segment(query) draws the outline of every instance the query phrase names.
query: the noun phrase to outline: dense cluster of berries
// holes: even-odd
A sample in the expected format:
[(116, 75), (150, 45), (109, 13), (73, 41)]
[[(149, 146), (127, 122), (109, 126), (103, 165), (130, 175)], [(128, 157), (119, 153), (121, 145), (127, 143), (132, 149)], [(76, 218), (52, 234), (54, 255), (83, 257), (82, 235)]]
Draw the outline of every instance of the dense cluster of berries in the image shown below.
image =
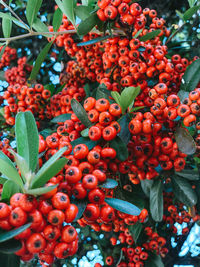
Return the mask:
[(51, 112), (49, 112), (50, 108), (47, 104), (48, 104), (51, 94), (49, 90), (45, 89), (44, 89), (43, 85), (39, 84), (37, 84), (33, 87), (29, 87), (26, 85), (15, 84), (13, 85), (9, 85), (7, 89), (4, 93), (3, 97), (7, 102), (8, 106), (7, 104), (4, 108), (4, 116), (6, 120), (6, 123), (10, 125), (14, 125), (15, 123), (15, 116), (18, 112), (22, 111), (23, 112), (29, 110), (34, 113), (34, 115), (39, 118), (38, 119), (42, 120), (45, 118), (50, 118), (51, 116)]
[(19, 58), (17, 62), (17, 66), (15, 67), (10, 68), (12, 69), (7, 69), (5, 72), (5, 77), (7, 82), (11, 85), (19, 84), (21, 85), (25, 85), (27, 81), (27, 78), (30, 73), (32, 69), (32, 66), (26, 63), (27, 59), (26, 57), (21, 57), (23, 58)]
[(34, 197), (30, 195), (19, 193), (13, 195), (10, 200), (10, 206), (2, 202), (0, 204), (0, 229), (9, 230), (23, 225), (29, 222), (32, 223), (30, 227), (15, 237), (17, 239), (21, 241), (23, 247), (15, 254), (20, 256), (23, 261), (28, 261), (33, 258), (36, 253), (41, 261), (51, 265), (54, 261), (54, 258), (62, 259), (75, 254), (78, 248), (78, 236), (76, 230), (73, 226), (67, 224), (63, 224), (64, 222), (71, 223), (76, 217), (78, 210), (77, 206), (71, 204), (68, 195), (60, 192), (51, 191), (38, 200)]
[[(0, 60), (0, 69), (4, 68), (5, 67), (10, 66), (10, 63), (17, 58), (17, 52), (15, 48), (12, 48), (8, 46), (5, 49), (5, 50)], [(0, 46), (0, 52), (2, 51), (3, 47), (4, 46)]]

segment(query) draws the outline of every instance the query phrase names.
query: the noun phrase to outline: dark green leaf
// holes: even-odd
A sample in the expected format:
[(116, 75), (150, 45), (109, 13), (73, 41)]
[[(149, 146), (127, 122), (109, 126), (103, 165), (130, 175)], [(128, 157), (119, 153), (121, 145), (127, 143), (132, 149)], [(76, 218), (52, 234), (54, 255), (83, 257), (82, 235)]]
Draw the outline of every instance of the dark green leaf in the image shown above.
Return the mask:
[(134, 103), (135, 98), (137, 97), (140, 92), (140, 87), (128, 87), (124, 88), (124, 89), (121, 94), (120, 100), (122, 111), (123, 114), (127, 109), (129, 107), (131, 109)]
[(114, 148), (116, 150), (117, 156), (116, 154), (117, 159), (119, 159), (121, 161), (125, 161), (128, 157), (128, 150), (127, 146), (122, 139), (118, 136), (117, 136), (111, 141), (110, 142), (110, 147)]
[(200, 6), (199, 4), (198, 6), (194, 6), (188, 9), (183, 15), (183, 18), (186, 22), (188, 20), (199, 10)]
[(59, 185), (54, 185), (52, 186), (48, 186), (40, 188), (32, 189), (27, 190), (27, 194), (33, 195), (37, 196), (42, 195), (46, 193), (51, 191), (57, 187)]
[(1, 151), (0, 152), (0, 172), (6, 176), (9, 180), (11, 180), (21, 187), (23, 187), (23, 183), (21, 178), (19, 174), (12, 161)]
[(83, 5), (79, 5), (81, 6), (76, 6), (75, 8), (75, 12), (77, 16), (78, 17), (82, 20), (84, 20), (89, 17), (91, 13), (93, 10), (93, 8), (89, 6)]
[(147, 180), (142, 180), (141, 181), (140, 180), (141, 184), (142, 189), (147, 197), (150, 197), (150, 191), (153, 184), (153, 182), (154, 181), (150, 180), (145, 179)]
[(126, 201), (120, 199), (112, 198), (105, 198), (105, 202), (109, 205), (115, 209), (127, 214), (137, 216), (141, 213), (140, 209), (134, 205)]
[(127, 114), (123, 116), (118, 120), (118, 124), (119, 123), (121, 127), (121, 131), (118, 134), (118, 135), (123, 141), (126, 145), (128, 144), (130, 140), (131, 134), (128, 127), (130, 120), (129, 114)]
[(42, 0), (28, 0), (26, 8), (26, 17), (28, 22), (31, 27), (32, 27), (33, 24), (37, 16), (39, 10), (42, 4)]
[(118, 186), (118, 182), (117, 181), (113, 179), (107, 178), (105, 182), (103, 184), (99, 185), (100, 187), (109, 189), (114, 188)]
[(71, 142), (71, 144), (73, 148), (77, 145), (79, 144), (83, 144), (87, 145), (88, 149), (90, 150), (98, 144), (98, 143), (97, 141), (93, 141), (88, 138), (84, 137), (81, 137)]
[(93, 39), (90, 40), (85, 42), (78, 43), (77, 46), (85, 46), (92, 45), (92, 44), (100, 42), (109, 38), (111, 38), (111, 36), (109, 35), (105, 36), (103, 36)]
[(163, 263), (160, 255), (158, 255), (151, 253), (149, 256), (147, 261), (145, 261), (145, 267), (164, 267), (164, 264)]
[(176, 175), (177, 173), (177, 175), (185, 178), (189, 180), (199, 180), (200, 176), (198, 171), (196, 170), (189, 169), (185, 169), (180, 172), (175, 172)]
[(93, 29), (96, 25), (99, 19), (98, 18), (97, 14), (95, 13), (92, 14), (87, 18), (80, 23), (77, 29), (78, 34), (81, 35), (85, 35)]
[[(21, 250), (22, 244), (20, 241), (13, 238), (13, 239), (8, 240), (4, 242), (0, 243), (0, 253), (9, 254), (11, 254), (19, 250), (20, 248)], [(1, 255), (0, 258), (1, 260)]]
[(189, 92), (182, 90), (180, 90), (177, 95), (179, 96), (181, 103), (183, 102), (185, 98), (188, 98), (189, 94)]
[(58, 30), (62, 22), (63, 13), (62, 12), (60, 9), (61, 8), (57, 8), (54, 14), (53, 19), (53, 28), (55, 32)]
[(63, 149), (61, 149), (48, 160), (37, 173), (33, 179), (31, 185), (31, 189), (33, 189), (44, 186), (49, 180), (51, 178), (60, 172), (67, 162), (67, 159), (65, 158), (57, 159), (66, 151), (66, 147), (63, 147)]
[(87, 201), (85, 200), (71, 199), (71, 203), (75, 204), (78, 208), (78, 213), (75, 219), (74, 218), (74, 222), (81, 218), (85, 210), (87, 205)]
[(153, 220), (155, 220), (157, 222), (162, 221), (163, 217), (163, 185), (161, 180), (155, 180), (150, 190), (150, 210)]
[(8, 180), (4, 183), (3, 188), (3, 190), (1, 196), (2, 200), (9, 200), (13, 194), (14, 195), (15, 193), (19, 193), (20, 192), (20, 188), (17, 184), (10, 180)]
[(86, 98), (90, 97), (91, 96), (90, 87), (90, 86), (87, 82), (84, 86), (84, 89), (86, 94)]
[(129, 228), (129, 230), (131, 234), (133, 237), (135, 243), (137, 244), (137, 241), (139, 237), (142, 230), (142, 228), (143, 228), (141, 223), (137, 222), (135, 225), (131, 225)]
[(2, 267), (20, 267), (20, 257), (14, 254), (9, 254), (11, 255), (0, 253), (0, 255), (1, 263)]
[(3, 33), (5, 38), (9, 38), (11, 33), (12, 25), (12, 20), (10, 19), (8, 19), (4, 17), (2, 21), (2, 27)]
[(65, 122), (66, 120), (70, 120), (71, 118), (71, 114), (69, 113), (65, 114), (63, 114), (53, 118), (51, 121), (52, 123)]
[(195, 192), (192, 188), (189, 182), (185, 179), (176, 175), (175, 174), (172, 178), (172, 183), (173, 191), (178, 200), (180, 201), (187, 206), (194, 206), (197, 202), (197, 196)]
[(47, 138), (47, 136), (51, 135), (54, 131), (52, 129), (48, 128), (46, 129), (45, 129), (39, 133), (45, 138)]
[(39, 138), (36, 123), (33, 114), (29, 111), (25, 112), (19, 112), (16, 117), (15, 128), (16, 141), (17, 147), (17, 151), (20, 156), (24, 158), (28, 166), (28, 169), (34, 172), (38, 163)]
[(106, 87), (100, 86), (99, 86), (96, 91), (96, 100), (103, 98), (106, 98), (110, 103), (110, 98), (111, 94), (109, 90), (106, 89)]
[(150, 32), (143, 36), (139, 38), (139, 40), (144, 42), (152, 39), (159, 35), (161, 32), (161, 30), (155, 30), (151, 32)]
[(76, 99), (72, 99), (71, 101), (71, 105), (72, 109), (73, 110), (75, 114), (79, 119), (86, 127), (90, 127), (92, 124), (88, 118), (87, 112), (85, 110), (82, 106)]
[(17, 235), (21, 233), (31, 226), (31, 223), (28, 223), (24, 225), (14, 229), (10, 231), (6, 232), (0, 234), (0, 243), (3, 242), (7, 241), (7, 240), (11, 239)]
[(31, 72), (31, 74), (29, 78), (31, 80), (35, 80), (38, 73), (40, 69), (41, 65), (43, 62), (51, 47), (53, 42), (51, 42), (47, 44), (46, 45), (41, 51), (38, 56), (36, 60), (33, 68)]
[(188, 66), (182, 78), (182, 81), (180, 89), (186, 91), (190, 92), (195, 89), (198, 84), (200, 80), (200, 74), (199, 76), (200, 70), (200, 59), (196, 59), (192, 64)]
[(81, 136), (86, 137), (88, 137), (89, 132), (89, 128), (87, 128), (81, 131)]
[(175, 136), (176, 142), (180, 151), (185, 154), (190, 155), (194, 154), (196, 151), (196, 146), (195, 142), (193, 138), (190, 134), (186, 129), (181, 127), (177, 127), (176, 129)]
[(56, 2), (58, 6), (61, 10), (71, 22), (74, 26), (75, 24), (75, 13), (74, 15), (75, 1), (73, 0), (62, 0), (64, 1), (59, 0), (55, 0), (55, 2)]

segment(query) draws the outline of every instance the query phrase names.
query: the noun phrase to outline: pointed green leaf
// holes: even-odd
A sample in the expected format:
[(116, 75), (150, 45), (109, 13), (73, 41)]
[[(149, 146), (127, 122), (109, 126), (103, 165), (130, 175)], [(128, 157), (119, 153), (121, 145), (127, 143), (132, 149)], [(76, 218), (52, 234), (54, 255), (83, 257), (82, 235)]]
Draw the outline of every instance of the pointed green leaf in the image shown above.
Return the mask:
[(51, 42), (47, 44), (41, 51), (38, 56), (36, 60), (33, 68), (30, 75), (29, 79), (31, 80), (35, 80), (38, 73), (43, 62), (51, 47), (53, 43), (54, 42)]
[(120, 105), (121, 108), (121, 97), (119, 93), (115, 91), (113, 91), (112, 90), (111, 95), (118, 105)]
[(18, 20), (14, 17), (12, 16), (8, 13), (6, 13), (0, 12), (0, 18), (3, 18), (13, 21), (13, 23), (14, 23), (20, 27), (26, 29), (26, 31), (28, 27), (29, 29), (28, 25), (26, 26), (23, 24)]
[(152, 39), (159, 35), (161, 32), (160, 28), (159, 30), (155, 30), (146, 34), (143, 36), (139, 38), (139, 40), (144, 42)]
[(137, 32), (134, 36), (133, 35), (134, 39), (140, 37), (138, 36), (142, 33), (143, 29), (141, 29), (138, 31)]
[[(49, 30), (47, 26), (38, 18), (36, 18), (32, 26), (37, 32), (49, 32)], [(48, 37), (50, 37), (53, 35), (48, 35), (50, 34), (44, 36)]]
[(195, 192), (192, 188), (189, 182), (185, 179), (174, 174), (171, 180), (173, 189), (173, 191), (178, 200), (180, 201), (187, 206), (192, 207), (190, 206), (194, 206), (197, 202), (197, 196)]
[(85, 42), (78, 43), (77, 46), (86, 46), (94, 44), (110, 38), (112, 37), (109, 35), (106, 36), (103, 36), (93, 39), (90, 40)]
[(137, 87), (128, 87), (124, 88), (123, 92), (122, 90), (120, 101), (122, 109), (122, 113), (124, 113), (127, 109), (129, 107), (131, 109), (134, 103), (135, 98), (137, 97), (140, 92), (140, 90), (141, 90), (139, 86)]
[(118, 136), (122, 139), (125, 144), (128, 144), (130, 140), (131, 134), (128, 128), (128, 126), (130, 122), (130, 118), (129, 114), (125, 114), (127, 115), (123, 115), (118, 121), (118, 123), (119, 123), (121, 127), (121, 131), (118, 134)]
[(33, 114), (29, 111), (25, 112), (21, 112), (17, 114), (16, 119), (15, 126), (15, 130), (17, 149), (18, 154), (25, 159), (26, 162), (30, 171), (34, 172), (38, 163), (39, 138), (36, 123)]
[(197, 1), (198, 0), (188, 0), (189, 6), (192, 7), (194, 6)]
[(77, 213), (76, 217), (73, 222), (74, 222), (81, 218), (85, 210), (87, 205), (87, 201), (85, 199), (83, 200), (75, 199), (73, 198), (70, 200), (72, 204), (75, 204), (78, 208), (78, 215)]
[(72, 109), (73, 110), (75, 114), (79, 119), (86, 127), (90, 127), (92, 124), (88, 118), (87, 112), (85, 110), (82, 106), (77, 100), (73, 98), (71, 101), (71, 105)]
[(32, 27), (33, 24), (36, 18), (40, 8), (42, 4), (42, 0), (28, 0), (26, 8), (26, 17), (28, 22), (31, 27)]
[(200, 5), (196, 6), (194, 6), (188, 9), (183, 15), (183, 19), (186, 21), (190, 19), (200, 8)]
[(20, 267), (20, 257), (14, 254), (9, 254), (11, 255), (0, 253), (1, 265), (4, 267)]
[(141, 223), (137, 222), (136, 224), (130, 226), (129, 229), (130, 232), (133, 237), (135, 243), (137, 244), (137, 241), (140, 235), (143, 228)]
[(190, 92), (195, 89), (198, 84), (200, 80), (200, 74), (199, 76), (200, 70), (200, 59), (198, 59), (193, 62), (193, 63), (188, 66), (182, 78), (181, 86), (180, 89), (186, 91)]
[(58, 30), (62, 22), (63, 13), (62, 12), (60, 9), (61, 8), (57, 8), (53, 16), (53, 28), (55, 32)]
[(160, 255), (157, 255), (153, 253), (151, 253), (148, 258), (146, 262), (145, 260), (145, 267), (164, 267), (164, 265), (162, 261), (162, 259)]
[(190, 134), (186, 129), (181, 127), (177, 127), (176, 129), (175, 136), (176, 142), (180, 151), (185, 154), (190, 155), (194, 154), (196, 151), (196, 146), (195, 142), (193, 138)]
[(110, 147), (114, 148), (116, 150), (117, 156), (116, 154), (117, 159), (119, 159), (121, 161), (125, 161), (128, 157), (128, 150), (127, 146), (122, 139), (118, 136), (117, 136), (111, 141), (110, 142)]
[(126, 201), (120, 199), (112, 198), (105, 198), (105, 202), (109, 205), (115, 209), (127, 214), (131, 215), (135, 215), (136, 216), (140, 215), (141, 212), (139, 208), (132, 204)]
[(142, 189), (147, 197), (150, 197), (150, 191), (153, 184), (153, 180), (149, 180), (145, 179), (147, 180), (143, 180), (139, 181), (141, 182), (141, 185)]
[(11, 239), (12, 238), (21, 233), (27, 229), (31, 226), (31, 223), (28, 223), (24, 225), (19, 227), (7, 232), (1, 233), (0, 234), (0, 243), (3, 242), (4, 242)]
[(182, 177), (187, 179), (188, 180), (199, 180), (200, 176), (198, 171), (196, 170), (189, 169), (185, 169), (179, 172), (175, 172), (175, 174)]
[[(98, 144), (98, 141), (93, 141), (88, 138), (84, 137), (81, 137), (71, 142), (71, 144), (73, 148), (77, 145), (79, 144), (83, 144), (87, 145), (88, 149), (90, 150)], [(74, 152), (70, 153), (73, 154), (73, 153)]]
[(99, 185), (99, 187), (104, 188), (105, 188), (109, 189), (114, 188), (118, 186), (118, 182), (117, 181), (113, 179), (107, 178), (105, 182), (104, 183)]
[(158, 222), (162, 221), (163, 217), (163, 185), (161, 180), (155, 180), (150, 190), (150, 210), (153, 220), (154, 220), (157, 222)]
[(12, 20), (10, 19), (8, 19), (4, 17), (2, 21), (2, 27), (3, 33), (5, 38), (9, 38), (11, 33), (12, 25)]
[(181, 103), (183, 102), (185, 98), (188, 98), (189, 94), (189, 92), (183, 90), (179, 90), (178, 94), (177, 95), (179, 96)]
[(62, 0), (64, 1), (59, 0), (55, 0), (56, 3), (61, 10), (71, 22), (74, 26), (75, 24), (75, 13), (74, 15), (75, 1), (73, 0)]
[(81, 6), (76, 6), (75, 9), (76, 16), (80, 18), (81, 20), (85, 20), (86, 18), (90, 16), (90, 15), (93, 10), (93, 8), (89, 6), (83, 5), (79, 5)]
[(87, 128), (81, 131), (81, 136), (86, 137), (88, 137), (89, 133), (89, 128)]
[(51, 121), (52, 123), (65, 122), (66, 120), (70, 120), (71, 118), (71, 114), (69, 113), (65, 114), (63, 114), (53, 118)]
[(12, 161), (1, 151), (0, 152), (0, 172), (5, 175), (8, 179), (13, 181), (15, 183), (22, 187), (23, 185), (22, 179), (21, 178), (19, 174)]
[(20, 187), (14, 182), (10, 180), (8, 180), (4, 183), (3, 188), (3, 190), (1, 196), (2, 200), (9, 200), (12, 196), (13, 195), (16, 193), (17, 193), (21, 192)]
[(178, 10), (176, 10), (176, 14), (183, 20), (183, 15), (185, 15)]
[(13, 238), (11, 239), (10, 239), (4, 242), (0, 243), (0, 253), (9, 254), (11, 254), (18, 251), (20, 248), (21, 250), (22, 244), (20, 241)]
[(67, 162), (67, 159), (65, 158), (59, 159), (67, 149), (66, 147), (63, 147), (48, 160), (37, 173), (33, 179), (31, 185), (31, 189), (32, 189), (43, 186), (46, 182), (60, 171), (64, 166)]
[(40, 188), (32, 189), (27, 190), (27, 194), (33, 195), (37, 196), (42, 195), (46, 193), (51, 191), (57, 187), (59, 185), (54, 185), (52, 186), (48, 186)]
[(96, 25), (99, 20), (97, 15), (98, 14), (94, 13), (92, 14), (87, 18), (80, 23), (77, 29), (78, 34), (81, 35), (85, 35), (93, 29)]

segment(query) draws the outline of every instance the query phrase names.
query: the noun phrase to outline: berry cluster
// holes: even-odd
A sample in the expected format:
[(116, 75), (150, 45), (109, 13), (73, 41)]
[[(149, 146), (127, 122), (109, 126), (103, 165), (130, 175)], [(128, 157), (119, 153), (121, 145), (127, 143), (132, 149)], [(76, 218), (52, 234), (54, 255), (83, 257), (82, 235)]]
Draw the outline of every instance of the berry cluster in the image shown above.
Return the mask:
[[(8, 46), (5, 49), (5, 50), (0, 60), (0, 69), (4, 68), (5, 67), (10, 66), (10, 63), (17, 58), (17, 52), (15, 48), (12, 48)], [(2, 51), (3, 47), (4, 46), (0, 46), (0, 52)]]

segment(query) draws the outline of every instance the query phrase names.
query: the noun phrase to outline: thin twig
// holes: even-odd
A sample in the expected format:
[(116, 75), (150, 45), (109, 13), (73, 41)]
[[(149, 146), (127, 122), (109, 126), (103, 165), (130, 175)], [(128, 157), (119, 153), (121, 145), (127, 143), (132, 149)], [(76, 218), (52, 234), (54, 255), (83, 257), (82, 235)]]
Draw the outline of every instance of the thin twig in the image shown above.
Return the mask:
[(166, 42), (165, 44), (167, 44), (174, 38), (176, 34), (182, 30), (182, 28), (187, 24), (185, 23), (184, 23), (172, 34)]
[(11, 6), (9, 6), (4, 2), (1, 0), (0, 1), (0, 3), (12, 13), (13, 15), (14, 16), (24, 25), (29, 32), (30, 32), (30, 29), (22, 20), (10, 7)]
[(15, 40), (22, 39), (34, 36), (43, 35), (41, 36), (49, 35), (58, 36), (56, 35), (69, 34), (76, 33), (76, 30), (65, 30), (67, 31), (53, 32), (35, 32), (33, 31), (29, 33), (16, 36), (7, 38), (0, 38), (0, 41), (4, 41), (8, 42), (15, 41)]

